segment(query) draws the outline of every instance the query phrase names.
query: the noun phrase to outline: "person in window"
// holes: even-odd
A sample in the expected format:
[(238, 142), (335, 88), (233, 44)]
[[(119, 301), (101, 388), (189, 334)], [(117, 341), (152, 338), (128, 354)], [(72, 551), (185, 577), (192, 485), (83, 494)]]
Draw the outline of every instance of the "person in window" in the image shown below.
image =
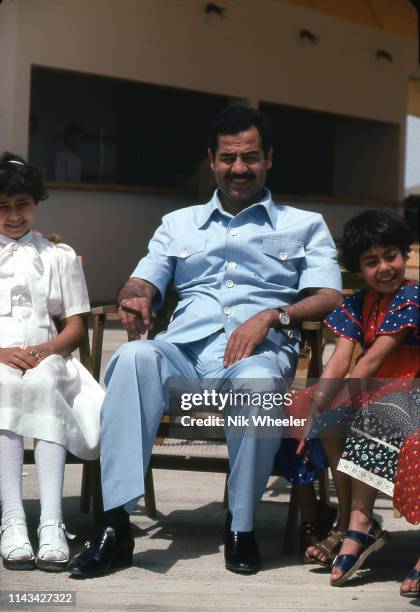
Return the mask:
[(75, 124), (71, 124), (66, 127), (64, 134), (64, 141), (63, 148), (56, 153), (54, 161), (54, 180), (65, 182), (80, 182), (82, 177), (82, 169), (81, 160), (79, 154), (84, 135), (84, 131), (82, 127)]
[[(72, 575), (87, 577), (106, 574), (115, 564), (131, 564), (134, 545), (128, 516), (144, 492), (144, 479), (158, 426), (165, 408), (169, 383), (172, 378), (182, 379), (185, 393), (195, 391), (206, 379), (216, 380), (217, 392), (246, 391), (270, 393), (287, 391), (287, 380), (293, 377), (299, 351), (299, 324), (306, 319), (318, 320), (340, 303), (341, 280), (334, 244), (322, 216), (275, 203), (265, 185), (266, 175), (272, 164), (272, 137), (268, 119), (258, 111), (244, 107), (230, 107), (217, 118), (210, 131), (209, 158), (218, 188), (209, 203), (181, 209), (164, 216), (149, 245), (149, 249), (119, 293), (120, 318), (132, 341), (124, 345), (111, 358), (106, 375), (107, 392), (102, 411), (101, 457), (102, 485), (105, 511), (102, 525), (82, 552), (69, 565)], [(228, 484), (229, 506), (225, 534), (225, 565), (228, 570), (240, 573), (257, 572), (260, 566), (260, 555), (254, 533), (254, 515), (272, 470), (274, 458), (281, 444), (282, 428), (277, 426), (258, 432), (244, 421), (244, 426), (225, 428), (229, 453), (230, 475)], [(169, 283), (174, 283), (180, 299), (167, 330), (152, 340), (138, 340), (153, 324), (152, 309), (159, 308)], [(261, 403), (244, 407), (242, 416), (265, 412)], [(127, 307), (137, 314), (125, 312)]]

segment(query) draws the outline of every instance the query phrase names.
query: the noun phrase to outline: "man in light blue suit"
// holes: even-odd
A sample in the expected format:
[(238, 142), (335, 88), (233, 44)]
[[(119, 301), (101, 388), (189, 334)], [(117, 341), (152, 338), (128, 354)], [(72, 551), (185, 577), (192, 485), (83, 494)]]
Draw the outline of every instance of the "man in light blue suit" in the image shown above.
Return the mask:
[[(209, 157), (218, 188), (209, 203), (177, 210), (165, 216), (150, 242), (148, 253), (139, 263), (119, 294), (120, 318), (130, 337), (136, 340), (121, 347), (111, 359), (106, 372), (107, 393), (102, 410), (101, 462), (105, 519), (86, 549), (72, 561), (69, 569), (74, 575), (85, 576), (104, 575), (113, 565), (131, 563), (134, 544), (129, 523), (129, 513), (144, 493), (144, 480), (156, 432), (167, 403), (168, 385), (173, 378), (184, 381), (185, 391), (193, 392), (204, 378), (219, 381), (218, 389), (229, 389), (271, 392), (286, 391), (286, 379), (293, 377), (298, 355), (299, 325), (303, 320), (320, 320), (340, 302), (341, 283), (334, 243), (321, 216), (274, 202), (265, 186), (266, 175), (272, 164), (271, 129), (267, 118), (259, 112), (246, 107), (232, 107), (225, 110), (212, 126), (209, 144)], [(228, 487), (229, 505), (225, 535), (225, 561), (227, 569), (240, 573), (252, 573), (259, 569), (260, 557), (253, 530), (254, 514), (265, 487), (281, 442), (281, 426), (260, 435), (246, 426), (226, 430), (230, 467)], [(158, 309), (171, 282), (179, 294), (179, 302), (168, 329), (153, 340), (139, 340), (139, 336), (153, 327), (152, 309)], [(121, 310), (128, 307), (138, 314)], [(252, 406), (253, 413), (261, 406)]]

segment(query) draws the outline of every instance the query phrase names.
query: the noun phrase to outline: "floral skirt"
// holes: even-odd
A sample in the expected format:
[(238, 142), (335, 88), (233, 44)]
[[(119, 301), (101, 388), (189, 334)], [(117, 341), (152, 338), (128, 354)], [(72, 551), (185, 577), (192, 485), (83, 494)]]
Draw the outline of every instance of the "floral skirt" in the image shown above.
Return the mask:
[(339, 470), (367, 484), (392, 497), (394, 492), (394, 485), (400, 449), (405, 439), (419, 426), (420, 412), (420, 396), (418, 388), (407, 392), (392, 393), (384, 396), (377, 401), (364, 405), (355, 417), (346, 440), (344, 450), (338, 465)]

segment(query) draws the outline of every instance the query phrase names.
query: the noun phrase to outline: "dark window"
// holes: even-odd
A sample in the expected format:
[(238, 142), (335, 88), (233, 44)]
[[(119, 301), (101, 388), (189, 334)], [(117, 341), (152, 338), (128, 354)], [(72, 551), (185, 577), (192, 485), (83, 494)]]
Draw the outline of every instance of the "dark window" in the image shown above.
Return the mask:
[[(80, 169), (80, 181), (159, 187), (188, 187), (201, 161), (206, 157), (208, 128), (215, 115), (229, 103), (226, 97), (123, 80), (33, 66), (31, 84), (30, 130), (29, 157), (31, 162), (41, 167), (50, 180), (76, 180)], [(68, 172), (68, 178), (63, 178), (63, 173)]]
[(270, 117), (273, 125), (274, 141), (274, 156), (273, 167), (269, 174), (268, 182), (273, 192), (280, 194), (295, 195), (322, 195), (329, 196), (333, 195), (334, 157), (334, 125), (335, 117), (328, 114), (287, 106), (265, 103), (261, 103), (259, 108)]

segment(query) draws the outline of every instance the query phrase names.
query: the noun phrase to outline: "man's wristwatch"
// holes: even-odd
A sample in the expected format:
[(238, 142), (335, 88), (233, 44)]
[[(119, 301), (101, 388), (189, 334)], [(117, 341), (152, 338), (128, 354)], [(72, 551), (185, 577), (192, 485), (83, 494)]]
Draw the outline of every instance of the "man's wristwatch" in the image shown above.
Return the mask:
[(283, 327), (288, 327), (290, 324), (290, 316), (285, 310), (281, 308), (277, 308), (277, 309), (279, 316), (280, 326)]

